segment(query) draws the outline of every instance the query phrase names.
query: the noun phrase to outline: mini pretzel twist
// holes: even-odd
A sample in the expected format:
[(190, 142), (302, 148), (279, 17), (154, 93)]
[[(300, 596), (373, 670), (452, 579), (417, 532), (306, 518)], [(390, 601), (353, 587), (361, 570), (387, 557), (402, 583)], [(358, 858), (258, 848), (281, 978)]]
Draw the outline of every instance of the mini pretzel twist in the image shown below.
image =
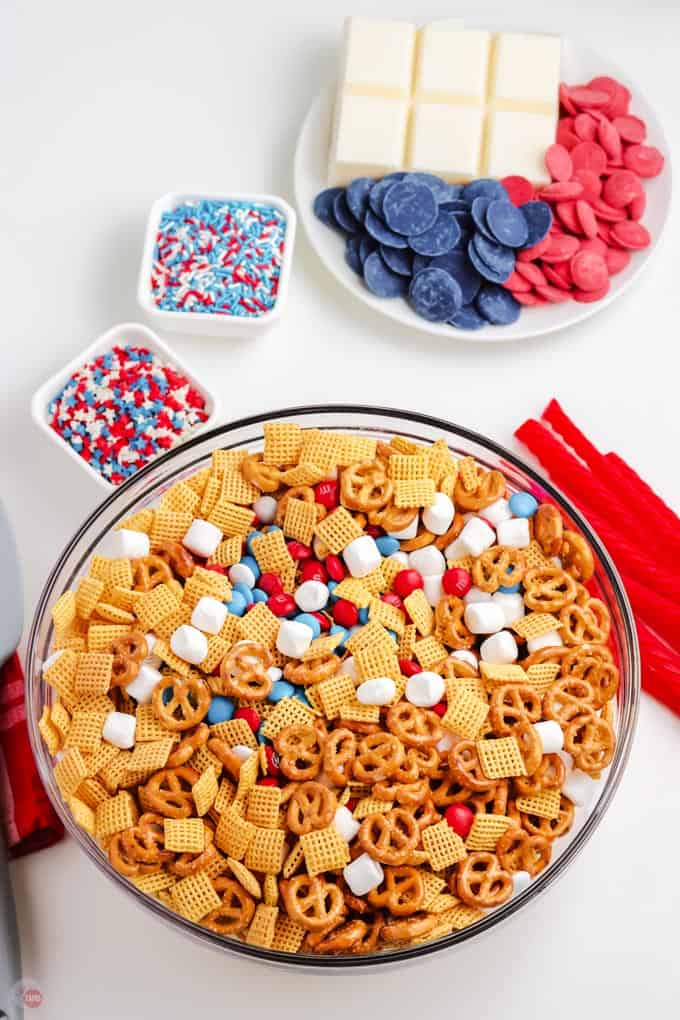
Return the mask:
[(436, 925), (438, 917), (434, 914), (420, 913), (398, 921), (390, 921), (383, 925), (380, 934), (382, 939), (388, 943), (408, 943), (424, 937), (431, 932)]
[(360, 846), (374, 859), (384, 864), (401, 865), (406, 863), (409, 853), (416, 848), (420, 837), (420, 829), (412, 814), (402, 808), (395, 808), (385, 814), (377, 813), (368, 815), (362, 822), (357, 836)]
[(224, 695), (252, 701), (263, 701), (270, 692), (273, 684), (272, 678), (268, 671), (273, 663), (272, 654), (265, 645), (252, 641), (238, 641), (224, 657), (220, 666), (221, 690)]
[(263, 464), (263, 454), (247, 454), (241, 463), (240, 468), (244, 479), (264, 492), (271, 493), (280, 489), (282, 472), (278, 467)]
[(387, 475), (384, 462), (379, 460), (359, 462), (349, 466), (341, 473), (340, 486), (342, 503), (346, 508), (367, 512), (379, 510), (385, 507), (392, 498), (394, 490), (393, 482)]
[(619, 680), (619, 671), (613, 662), (611, 653), (607, 647), (603, 645), (585, 644), (572, 650), (563, 658), (561, 670), (562, 675), (587, 681), (593, 687), (595, 707), (600, 707), (614, 697), (618, 688)]
[(577, 532), (566, 530), (563, 534), (563, 538), (559, 553), (563, 568), (576, 580), (585, 584), (594, 574), (594, 560), (591, 548), (585, 539)]
[(549, 839), (540, 835), (532, 835), (517, 827), (510, 827), (500, 838), (496, 846), (496, 853), (501, 867), (510, 872), (525, 871), (533, 878), (550, 863), (552, 845)]
[(527, 797), (534, 796), (545, 790), (561, 789), (565, 779), (566, 771), (563, 761), (557, 754), (543, 755), (537, 769), (529, 776), (515, 777), (514, 782), (515, 790), (519, 796)]
[(209, 912), (201, 921), (201, 925), (222, 935), (238, 934), (246, 929), (250, 923), (255, 911), (255, 903), (253, 899), (235, 879), (219, 876), (212, 881), (215, 891), (222, 897), (220, 906)]
[(567, 833), (573, 824), (574, 806), (563, 794), (560, 798), (560, 805), (558, 818), (550, 819), (517, 811), (515, 804), (508, 805), (507, 814), (531, 835), (543, 836), (551, 840), (559, 837)]
[(313, 659), (302, 662), (288, 662), (284, 667), (284, 678), (297, 685), (311, 686), (322, 682), (337, 674), (341, 664), (340, 658), (335, 654), (331, 652)]
[(337, 800), (333, 791), (320, 782), (308, 781), (296, 787), (288, 802), (287, 819), (288, 828), (297, 835), (304, 835), (314, 830), (324, 828), (330, 824), (335, 814), (337, 806)]
[(294, 781), (303, 781), (316, 778), (320, 771), (322, 756), (322, 739), (315, 729), (301, 724), (294, 724), (283, 728), (274, 739), (274, 745), (279, 757), (279, 766), (282, 772), (290, 779)]
[(502, 586), (511, 586), (522, 581), (525, 570), (525, 559), (523, 553), (517, 549), (501, 546), (492, 546), (484, 551), (474, 562), (472, 568), (472, 577), (475, 585), (483, 591), (492, 593)]
[(211, 701), (211, 692), (204, 680), (197, 676), (184, 678), (176, 674), (170, 673), (163, 677), (154, 689), (152, 696), (153, 713), (167, 730), (176, 732), (190, 729), (200, 723), (209, 710)]
[(179, 742), (171, 753), (166, 763), (166, 767), (173, 768), (186, 764), (192, 756), (196, 750), (205, 745), (209, 736), (209, 729), (208, 725), (204, 723), (200, 723), (192, 734), (186, 736)]
[(165, 540), (160, 542), (155, 546), (156, 554), (168, 564), (175, 575), (183, 579), (187, 579), (192, 576), (195, 570), (195, 562), (194, 558), (187, 548), (179, 542)]
[(576, 767), (587, 773), (597, 773), (611, 763), (614, 754), (615, 738), (613, 729), (607, 721), (590, 711), (571, 719), (566, 728), (564, 736), (565, 750), (572, 755)]
[(414, 913), (420, 909), (425, 895), (424, 884), (421, 871), (411, 866), (386, 867), (384, 881), (380, 887), (369, 892), (368, 897), (369, 904), (376, 908), (385, 908), (394, 916), (406, 916)]
[(557, 566), (531, 568), (526, 573), (523, 581), (524, 589), (524, 601), (528, 608), (538, 612), (553, 613), (565, 608), (576, 599), (577, 591), (576, 581), (565, 571)]
[(495, 907), (507, 901), (513, 893), (513, 883), (510, 873), (502, 867), (496, 854), (482, 851), (469, 854), (463, 861), (459, 862), (455, 876), (452, 880), (452, 891), (468, 906), (484, 908)]
[(357, 741), (353, 731), (343, 727), (332, 731), (324, 745), (323, 756), (323, 767), (324, 771), (331, 781), (338, 786), (346, 786), (352, 775), (352, 766), (357, 752)]
[(167, 818), (188, 818), (194, 813), (194, 805), (192, 787), (199, 778), (199, 773), (190, 767), (185, 766), (176, 768), (165, 768), (153, 774), (143, 788), (145, 801), (154, 812)]
[(560, 620), (562, 624), (562, 635), (567, 645), (580, 645), (585, 642), (602, 643), (607, 641), (610, 630), (610, 618), (607, 606), (599, 599), (591, 597), (585, 606), (573, 605), (568, 605), (560, 611)]
[(407, 747), (427, 747), (436, 745), (442, 737), (443, 731), (439, 718), (433, 711), (421, 708), (406, 702), (400, 702), (388, 709), (386, 721), (388, 729)]
[(319, 876), (298, 875), (288, 880), (280, 880), (279, 887), (288, 913), (293, 921), (312, 932), (324, 929), (342, 914), (344, 907), (344, 900), (341, 888)]
[(496, 470), (492, 470), (481, 475), (477, 487), (470, 493), (466, 489), (460, 476), (456, 483), (454, 493), (454, 501), (457, 509), (465, 511), (476, 511), (486, 508), (504, 495), (506, 490), (506, 482), (502, 473)]
[(491, 790), (495, 787), (497, 781), (489, 779), (485, 776), (481, 766), (474, 741), (470, 740), (458, 741), (450, 751), (448, 760), (451, 777), (467, 790), (471, 790), (475, 792)]
[(559, 555), (563, 538), (563, 522), (559, 510), (551, 504), (541, 504), (538, 508), (532, 519), (534, 538), (539, 544), (545, 556), (550, 557)]
[(170, 566), (162, 557), (155, 554), (150, 554), (133, 562), (133, 590), (147, 593), (159, 585), (172, 580), (173, 576)]
[(111, 652), (113, 656), (112, 671), (112, 686), (127, 686), (137, 675), (141, 663), (148, 654), (148, 646), (143, 632), (139, 630), (132, 630), (128, 634), (114, 640), (111, 644)]
[(495, 733), (501, 736), (506, 736), (512, 734), (519, 721), (527, 720), (532, 723), (540, 720), (542, 707), (540, 697), (534, 689), (524, 684), (503, 684), (493, 690), (491, 697), (489, 718)]
[(382, 527), (386, 532), (398, 531), (403, 530), (411, 524), (418, 515), (418, 510), (413, 508), (401, 508), (390, 504), (379, 510), (368, 511), (368, 520), (370, 524)]
[(582, 678), (568, 676), (558, 678), (545, 693), (543, 700), (543, 713), (546, 718), (559, 722), (563, 726), (576, 716), (592, 710), (595, 698), (593, 689), (589, 682)]
[(472, 647), (475, 642), (475, 637), (469, 630), (464, 622), (465, 605), (462, 599), (452, 595), (445, 595), (438, 603), (435, 610), (435, 619), (436, 631), (441, 641), (449, 647), (457, 650)]
[(361, 782), (370, 784), (383, 781), (391, 777), (404, 760), (404, 749), (397, 736), (382, 731), (364, 736), (358, 746), (358, 752), (353, 764), (353, 772), (355, 779)]

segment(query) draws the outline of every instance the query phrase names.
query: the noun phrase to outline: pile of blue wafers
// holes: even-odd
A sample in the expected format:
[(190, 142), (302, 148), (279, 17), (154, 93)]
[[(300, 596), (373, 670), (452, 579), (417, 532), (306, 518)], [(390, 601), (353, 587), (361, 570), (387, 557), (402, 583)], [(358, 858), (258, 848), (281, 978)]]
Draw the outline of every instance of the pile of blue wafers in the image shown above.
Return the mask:
[(515, 207), (502, 183), (492, 179), (479, 179), (462, 186), (451, 184), (432, 174), (398, 172), (377, 180), (367, 177), (356, 178), (346, 188), (334, 187), (322, 191), (314, 201), (314, 213), (323, 223), (345, 235), (345, 260), (372, 293), (381, 298), (405, 298), (416, 314), (433, 323), (446, 323), (462, 329), (477, 329), (489, 324), (501, 326), (516, 322), (522, 307), (503, 285), (513, 274), (517, 252), (533, 247), (547, 235), (552, 224), (552, 213), (546, 202), (534, 201)]

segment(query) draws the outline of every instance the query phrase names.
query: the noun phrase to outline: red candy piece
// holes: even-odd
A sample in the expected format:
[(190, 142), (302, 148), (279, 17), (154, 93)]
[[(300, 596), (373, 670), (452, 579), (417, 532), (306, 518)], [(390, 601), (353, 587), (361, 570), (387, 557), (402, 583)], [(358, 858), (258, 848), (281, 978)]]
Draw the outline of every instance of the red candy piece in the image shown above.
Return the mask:
[(532, 263), (516, 264), (516, 272), (522, 277), (528, 281), (532, 286), (545, 284), (546, 280), (541, 268)]
[(357, 624), (359, 616), (357, 607), (352, 603), (345, 599), (339, 599), (332, 608), (334, 622), (342, 627), (349, 628)]
[(603, 188), (602, 197), (607, 204), (616, 209), (623, 209), (638, 197), (643, 190), (638, 176), (630, 170), (621, 170), (611, 175), (605, 183)]
[(517, 302), (525, 306), (538, 306), (545, 303), (545, 300), (533, 293), (527, 293), (517, 292), (513, 294), (513, 296)]
[(505, 288), (513, 292), (529, 292), (531, 289), (531, 284), (516, 271), (513, 271), (511, 275), (504, 284)]
[(658, 176), (663, 169), (665, 160), (663, 154), (655, 147), (640, 145), (632, 145), (627, 147), (623, 155), (623, 162), (625, 167), (644, 178), (652, 178)]
[(579, 169), (574, 172), (574, 180), (578, 180), (582, 184), (583, 188), (582, 198), (587, 201), (592, 201), (600, 197), (602, 190), (602, 183), (598, 175), (589, 170), (583, 169)]
[(314, 486), (315, 498), (316, 502), (326, 507), (329, 511), (335, 509), (338, 505), (339, 501), (338, 492), (338, 482), (335, 480), (326, 480)]
[(581, 232), (581, 226), (576, 213), (576, 202), (558, 202), (556, 206), (556, 212), (562, 224), (572, 233), (577, 234)]
[(301, 568), (300, 575), (301, 582), (313, 580), (319, 581), (325, 584), (328, 578), (326, 570), (323, 564), (317, 560), (313, 559), (309, 559), (304, 561)]
[(638, 220), (643, 216), (646, 208), (646, 195), (643, 189), (636, 198), (632, 200), (628, 207), (628, 213), (631, 219)]
[(630, 91), (614, 79), (607, 76), (598, 76), (591, 80), (588, 87), (607, 93), (609, 97), (609, 102), (602, 112), (606, 113), (611, 119), (627, 113), (631, 97)]
[(256, 733), (261, 723), (260, 716), (254, 708), (248, 707), (243, 707), (236, 710), (233, 717), (235, 719), (244, 719), (253, 732)]
[(597, 121), (589, 114), (583, 113), (574, 118), (573, 127), (574, 132), (580, 141), (595, 141), (597, 134)]
[(343, 563), (337, 555), (329, 554), (326, 558), (324, 562), (329, 578), (337, 582), (341, 581), (345, 576), (345, 569)]
[(613, 121), (613, 125), (618, 132), (621, 139), (630, 144), (640, 144), (645, 141), (647, 133), (645, 122), (640, 118), (630, 115), (616, 117)]
[(404, 676), (409, 677), (421, 672), (422, 672), (422, 668), (416, 661), (400, 659), (399, 661), (400, 671)]
[(296, 611), (297, 607), (294, 598), (288, 593), (282, 592), (271, 595), (267, 602), (267, 605), (271, 612), (278, 617), (286, 616)]
[(608, 250), (607, 245), (598, 237), (591, 239), (587, 239), (581, 242), (581, 251), (592, 251), (605, 257)]
[(617, 130), (610, 121), (603, 117), (598, 123), (597, 132), (597, 138), (600, 144), (607, 154), (610, 161), (620, 161), (622, 153), (622, 146), (620, 137)]
[(500, 183), (504, 186), (513, 205), (518, 206), (522, 205), (532, 200), (534, 196), (534, 188), (530, 181), (522, 176), (516, 175), (512, 175), (501, 179)]
[(584, 86), (577, 86), (569, 88), (569, 97), (572, 103), (578, 107), (586, 109), (600, 109), (608, 105), (610, 98), (608, 92)]
[(446, 712), (448, 707), (446, 703), (442, 701), (433, 706), (432, 710), (441, 718)]
[(577, 238), (567, 235), (553, 235), (548, 248), (542, 255), (543, 260), (550, 263), (561, 262), (570, 259), (579, 249), (579, 242)]
[(611, 229), (611, 235), (615, 243), (626, 249), (639, 250), (646, 248), (651, 242), (651, 237), (648, 230), (641, 224), (635, 221), (627, 221), (616, 223)]
[(592, 202), (593, 210), (599, 220), (604, 220), (607, 222), (617, 222), (626, 219), (626, 214), (622, 210), (617, 209), (600, 199), (598, 199)]
[(608, 274), (605, 258), (595, 252), (579, 251), (572, 259), (570, 263), (570, 269), (575, 286), (584, 291), (598, 291), (607, 284)]
[(384, 535), (384, 532), (382, 528), (376, 525), (371, 525), (369, 524), (364, 527), (364, 533), (376, 539)]
[(257, 785), (269, 787), (277, 787), (280, 785), (279, 781), (276, 777), (272, 776), (266, 776), (257, 780)]
[(467, 805), (460, 803), (454, 803), (447, 808), (444, 816), (447, 823), (463, 840), (467, 837), (474, 821), (474, 813)]
[(573, 173), (573, 167), (571, 158), (567, 149), (560, 144), (556, 143), (548, 147), (545, 154), (545, 165), (554, 181), (561, 182), (569, 181)]
[(551, 303), (561, 303), (570, 300), (570, 293), (562, 289), (547, 284), (542, 286), (536, 287), (537, 294), (542, 298)]
[(462, 598), (468, 592), (472, 586), (472, 579), (470, 573), (462, 568), (453, 567), (446, 570), (442, 577), (442, 587), (445, 593), (449, 595), (457, 596)]
[(525, 249), (517, 253), (517, 261), (521, 263), (528, 263), (540, 257), (549, 245), (550, 239), (548, 235), (535, 245), (530, 248)]
[(380, 596), (382, 601), (393, 606), (403, 612), (405, 611), (402, 599), (394, 592), (387, 592)]
[(329, 620), (327, 616), (322, 613), (318, 611), (313, 611), (310, 615), (316, 619), (319, 623), (322, 631), (326, 631), (330, 630), (331, 625)]
[(257, 582), (257, 587), (269, 595), (273, 595), (283, 592), (283, 585), (280, 577), (272, 572), (263, 572)]
[(558, 124), (556, 136), (556, 141), (569, 151), (571, 151), (575, 145), (577, 145), (580, 139), (570, 127), (566, 123), (566, 121), (560, 121)]
[(582, 141), (571, 150), (571, 157), (573, 162), (574, 170), (578, 170), (583, 169), (588, 170), (600, 177), (605, 172), (607, 165), (607, 156), (604, 150), (597, 142), (591, 141)]
[(575, 204), (576, 217), (581, 229), (581, 232), (585, 234), (587, 238), (593, 239), (597, 237), (597, 221), (591, 205), (587, 202), (583, 200), (578, 200)]
[(212, 571), (224, 575), (228, 574), (226, 568), (218, 564), (205, 564), (204, 569)]
[(287, 547), (290, 554), (294, 559), (299, 561), (311, 558), (312, 554), (312, 549), (303, 543), (294, 540), (287, 543)]
[[(538, 194), (539, 199), (546, 201), (557, 201), (575, 199), (581, 197), (583, 190), (583, 186), (578, 180), (572, 181), (558, 181), (542, 189)], [(580, 143), (583, 144), (591, 144), (589, 143)]]
[(593, 303), (599, 301), (607, 294), (610, 285), (608, 279), (607, 282), (601, 289), (596, 291), (594, 290), (589, 291), (577, 290), (572, 291), (572, 296), (574, 300), (580, 303)]
[(573, 282), (570, 275), (569, 265), (566, 261), (552, 266), (546, 264), (543, 268), (543, 271), (547, 281), (560, 289), (567, 291), (571, 289)]
[(279, 756), (270, 744), (265, 744), (265, 753), (267, 765), (267, 771), (273, 776), (277, 776), (280, 774), (279, 761)]
[(559, 102), (569, 115), (576, 115), (578, 111), (570, 95), (570, 88), (565, 84), (560, 82), (559, 89)]
[(616, 248), (607, 248), (604, 257), (606, 262), (609, 275), (613, 276), (627, 267), (631, 259), (631, 255), (629, 251)]
[(422, 575), (416, 570), (412, 569), (406, 569), (399, 572), (395, 577), (393, 584), (394, 590), (403, 600), (416, 589), (422, 589), (424, 586)]

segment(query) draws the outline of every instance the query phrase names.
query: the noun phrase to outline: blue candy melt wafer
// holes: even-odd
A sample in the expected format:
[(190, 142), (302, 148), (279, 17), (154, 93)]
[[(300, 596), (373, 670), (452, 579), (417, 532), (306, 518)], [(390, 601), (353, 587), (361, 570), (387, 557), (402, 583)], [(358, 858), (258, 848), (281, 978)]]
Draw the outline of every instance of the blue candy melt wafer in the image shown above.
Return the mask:
[(442, 269), (428, 267), (417, 274), (411, 282), (409, 290), (409, 302), (417, 314), (431, 322), (447, 322), (463, 304), (461, 288), (451, 275)]
[(474, 305), (464, 305), (449, 321), (450, 324), (459, 328), (471, 330), (475, 330), (481, 328), (486, 325), (486, 321), (478, 312)]
[(524, 245), (528, 238), (528, 223), (522, 212), (509, 201), (498, 199), (490, 202), (486, 211), (486, 224), (495, 239), (500, 243), (509, 247), (518, 248)]
[(497, 326), (513, 324), (519, 317), (522, 308), (509, 291), (502, 287), (494, 285), (485, 285), (481, 289), (476, 299), (476, 307), (480, 314), (490, 323)]
[(389, 268), (394, 272), (403, 276), (410, 277), (413, 272), (413, 254), (407, 249), (395, 249), (381, 244), (380, 250), (382, 257)]
[(361, 238), (359, 248), (359, 254), (362, 266), (368, 256), (378, 248), (378, 242), (368, 234), (364, 233)]
[(346, 240), (345, 249), (345, 260), (349, 267), (356, 273), (361, 276), (362, 274), (362, 264), (359, 252), (360, 246), (360, 238), (358, 234), (350, 235)]
[(404, 181), (424, 185), (430, 188), (438, 204), (452, 199), (457, 196), (453, 190), (453, 186), (449, 184), (441, 178), (432, 174), (421, 172), (410, 172), (404, 177)]
[(394, 232), (388, 228), (380, 217), (376, 216), (370, 208), (365, 217), (364, 225), (369, 234), (377, 241), (390, 247), (406, 249), (408, 245), (407, 239), (400, 234)]
[(327, 226), (337, 230), (339, 226), (334, 214), (334, 203), (337, 196), (341, 194), (344, 189), (337, 187), (333, 187), (324, 190), (317, 195), (313, 203), (313, 210), (318, 219)]
[(508, 195), (506, 190), (500, 182), (494, 179), (486, 179), (482, 178), (469, 182), (463, 189), (462, 198), (471, 203), (477, 197), (486, 197), (491, 199), (500, 198), (508, 199)]
[(348, 234), (353, 234), (359, 232), (361, 225), (355, 218), (348, 207), (344, 190), (336, 196), (333, 205), (333, 210), (335, 218), (342, 231)]
[(473, 238), (468, 242), (467, 253), (469, 259), (473, 266), (484, 279), (492, 283), (500, 284), (506, 282), (511, 275), (513, 270), (501, 271), (496, 270), (487, 264), (480, 255), (475, 246), (475, 240), (482, 235), (475, 234)]
[(456, 281), (460, 287), (464, 304), (468, 304), (474, 299), (482, 284), (482, 279), (476, 269), (471, 264), (466, 253), (462, 251), (456, 251), (434, 258), (431, 262), (431, 267), (442, 269), (450, 274)]
[(383, 200), (383, 214), (387, 226), (396, 233), (407, 236), (417, 235), (429, 229), (437, 221), (438, 209), (436, 200), (431, 188), (424, 184), (414, 183), (405, 180), (394, 184), (388, 190)]
[(475, 229), (490, 241), (496, 243), (496, 239), (487, 225), (486, 220), (486, 212), (492, 200), (483, 196), (479, 196), (473, 200), (471, 208), (471, 216)]
[(347, 204), (351, 212), (356, 219), (363, 222), (368, 207), (369, 195), (372, 188), (376, 182), (373, 178), (365, 177), (360, 177), (353, 180), (346, 188), (346, 198)]
[(512, 249), (494, 241), (490, 241), (480, 233), (475, 233), (472, 242), (479, 255), (489, 267), (497, 273), (512, 272), (515, 264), (515, 254)]
[(417, 254), (435, 257), (447, 253), (453, 249), (460, 237), (461, 229), (456, 219), (450, 212), (440, 211), (435, 223), (427, 230), (420, 234), (409, 237), (409, 246)]
[(428, 267), (433, 260), (429, 257), (416, 254), (413, 258), (413, 275), (415, 275), (423, 269)]
[(518, 207), (526, 220), (528, 231), (528, 237), (524, 244), (525, 248), (533, 247), (546, 237), (552, 225), (553, 219), (551, 210), (547, 203), (540, 201), (531, 201)]
[(369, 205), (372, 210), (377, 216), (382, 217), (383, 213), (382, 203), (387, 190), (395, 183), (402, 180), (407, 175), (403, 172), (395, 172), (384, 177), (375, 183), (371, 189), (369, 195)]
[(363, 274), (366, 285), (376, 296), (383, 298), (393, 298), (402, 296), (406, 293), (407, 285), (407, 278), (393, 272), (386, 264), (379, 251), (375, 251), (367, 257), (363, 267)]

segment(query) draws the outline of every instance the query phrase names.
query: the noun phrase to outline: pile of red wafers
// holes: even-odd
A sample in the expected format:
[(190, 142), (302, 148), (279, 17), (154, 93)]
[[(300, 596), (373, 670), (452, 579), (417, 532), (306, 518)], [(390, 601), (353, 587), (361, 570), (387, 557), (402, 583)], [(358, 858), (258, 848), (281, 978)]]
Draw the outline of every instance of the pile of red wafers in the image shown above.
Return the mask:
[(629, 113), (631, 93), (625, 86), (609, 77), (597, 77), (584, 86), (560, 85), (560, 115), (556, 142), (547, 149), (544, 162), (553, 182), (536, 193), (525, 178), (508, 178), (503, 181), (516, 205), (536, 198), (549, 203), (555, 220), (545, 240), (518, 254), (515, 270), (505, 286), (521, 304), (533, 306), (572, 300), (585, 303), (601, 300), (609, 290), (610, 278), (628, 265), (632, 252), (646, 248), (651, 242), (650, 233), (640, 220), (645, 211), (646, 199), (643, 181), (661, 174), (665, 157), (657, 148), (644, 144), (648, 132), (644, 120)]
[[(635, 614), (643, 664), (643, 686), (651, 694), (680, 715), (680, 607), (675, 596), (677, 589), (677, 573), (667, 564), (680, 563), (680, 519), (616, 453), (601, 454), (553, 399), (544, 410), (540, 421), (529, 419), (516, 430), (515, 435), (537, 458), (564, 493), (581, 509), (608, 549), (621, 575)], [(644, 549), (634, 539), (643, 521), (653, 522), (653, 527), (646, 528)]]

